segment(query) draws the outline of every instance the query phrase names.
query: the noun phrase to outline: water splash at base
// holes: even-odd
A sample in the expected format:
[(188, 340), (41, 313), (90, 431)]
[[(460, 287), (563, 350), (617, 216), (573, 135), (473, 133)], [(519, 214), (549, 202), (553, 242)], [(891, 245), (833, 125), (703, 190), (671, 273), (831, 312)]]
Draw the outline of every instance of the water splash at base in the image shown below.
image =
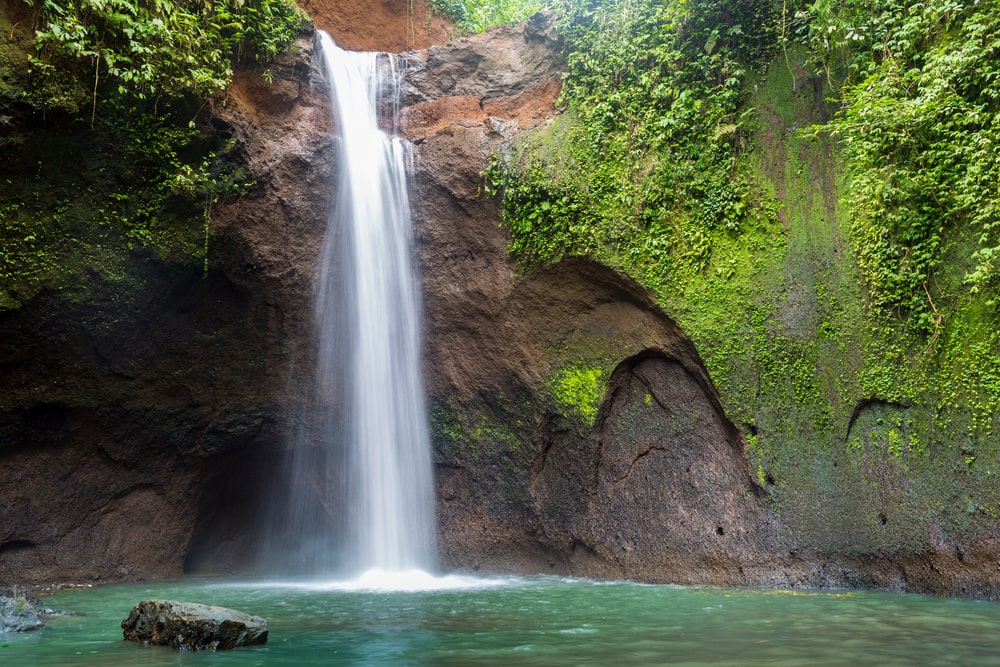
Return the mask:
[[(418, 569), (395, 571), (373, 568), (366, 571), (356, 578), (347, 580), (283, 581), (255, 582), (251, 585), (255, 588), (283, 588), (323, 592), (328, 591), (336, 592), (395, 593), (447, 591), (478, 590), (515, 586), (524, 581), (521, 577), (496, 577), (488, 578), (457, 574), (437, 575)], [(248, 585), (233, 582), (234, 586)]]

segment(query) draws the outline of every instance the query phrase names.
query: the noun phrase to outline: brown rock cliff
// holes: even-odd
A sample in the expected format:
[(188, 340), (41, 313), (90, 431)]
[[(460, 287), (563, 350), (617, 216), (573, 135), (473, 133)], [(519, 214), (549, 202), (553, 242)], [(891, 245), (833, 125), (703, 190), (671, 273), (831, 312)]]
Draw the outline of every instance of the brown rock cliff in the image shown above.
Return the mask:
[[(566, 573), (688, 583), (851, 585), (995, 595), (993, 543), (958, 548), (943, 543), (918, 556), (851, 557), (799, 552), (794, 545), (778, 545), (776, 520), (748, 472), (743, 439), (724, 414), (714, 387), (690, 340), (639, 285), (604, 267), (575, 258), (523, 277), (511, 262), (497, 201), (481, 196), (481, 174), (491, 155), (555, 114), (562, 67), (551, 18), (538, 16), (524, 25), (400, 55), (407, 72), (399, 126), (415, 147), (413, 216), (424, 289), (426, 373), (437, 476), (441, 556), (444, 567), (477, 570)], [(215, 102), (211, 120), (217, 132), (236, 141), (232, 157), (251, 172), (257, 185), (247, 195), (213, 206), (209, 273), (136, 253), (130, 282), (114, 283), (95, 277), (86, 302), (45, 291), (22, 308), (0, 315), (0, 581), (163, 578), (187, 572), (230, 572), (251, 570), (262, 506), (279, 470), (297, 378), (310, 376), (312, 277), (331, 200), (330, 175), (338, 169), (328, 149), (334, 139), (327, 102), (311, 79), (312, 35), (303, 35), (295, 49), (271, 66), (272, 84), (256, 70), (239, 71), (228, 94)], [(349, 27), (368, 37), (373, 32), (345, 10), (306, 5), (343, 46), (401, 49), (419, 45), (410, 8), (384, 6), (388, 16), (407, 19), (377, 42), (353, 41)], [(558, 382), (576, 370), (599, 380), (601, 392), (592, 417), (560, 398)]]

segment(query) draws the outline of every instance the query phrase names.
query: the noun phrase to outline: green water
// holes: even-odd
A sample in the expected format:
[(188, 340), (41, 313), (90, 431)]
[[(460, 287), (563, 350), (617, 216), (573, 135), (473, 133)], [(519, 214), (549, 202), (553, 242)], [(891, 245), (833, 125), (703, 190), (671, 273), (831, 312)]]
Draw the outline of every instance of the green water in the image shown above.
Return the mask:
[[(45, 598), (50, 606), (76, 614), (48, 620), (48, 628), (37, 634), (0, 636), (0, 665), (186, 665), (415, 665), (419, 666), (516, 665), (1000, 665), (1000, 605), (986, 602), (864, 592), (755, 591), (639, 585), (544, 578), (495, 579), (492, 586), (466, 589), (395, 593), (313, 589), (261, 584), (188, 582), (172, 584), (120, 585), (64, 591)], [(270, 619), (270, 637), (267, 646), (214, 653), (179, 654), (169, 649), (134, 645), (122, 641), (119, 623), (137, 601), (153, 597), (223, 605)]]

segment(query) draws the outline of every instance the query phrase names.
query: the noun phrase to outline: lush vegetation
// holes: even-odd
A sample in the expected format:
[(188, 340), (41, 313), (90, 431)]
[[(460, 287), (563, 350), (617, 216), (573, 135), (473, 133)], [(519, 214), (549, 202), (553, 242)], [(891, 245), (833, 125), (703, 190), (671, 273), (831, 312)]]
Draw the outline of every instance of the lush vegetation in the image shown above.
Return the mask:
[(894, 313), (915, 331), (938, 333), (959, 288), (939, 281), (936, 270), (951, 252), (965, 268), (964, 288), (972, 293), (993, 291), (1000, 273), (1000, 211), (995, 189), (1000, 177), (998, 105), (1000, 101), (1000, 11), (993, 2), (934, 3), (900, 0), (787, 3), (756, 2), (619, 0), (614, 2), (567, 2), (559, 21), (569, 64), (564, 93), (568, 116), (550, 134), (495, 162), (487, 176), (494, 189), (502, 191), (513, 251), (526, 267), (573, 254), (589, 255), (626, 269), (657, 291), (666, 280), (675, 285), (706, 269), (721, 228), (734, 236), (773, 218), (774, 205), (761, 194), (740, 155), (749, 152), (756, 110), (744, 104), (751, 84), (780, 48), (806, 48), (811, 68), (822, 72), (842, 98), (840, 112), (812, 132), (830, 134), (842, 144), (849, 174), (853, 177), (851, 239), (874, 306)]
[[(758, 482), (771, 491), (775, 509), (795, 514), (809, 543), (831, 549), (844, 546), (823, 532), (835, 507), (844, 508), (845, 525), (863, 548), (918, 547), (931, 526), (954, 532), (994, 521), (1000, 510), (1000, 310), (996, 295), (1000, 276), (1000, 5), (986, 0), (814, 0), (563, 0), (558, 26), (568, 66), (558, 118), (491, 162), (488, 187), (502, 196), (512, 252), (523, 271), (570, 256), (586, 256), (620, 269), (648, 287), (694, 341), (733, 421), (745, 432)], [(298, 27), (298, 13), (286, 0), (35, 0), (39, 18), (19, 61), (0, 43), (0, 142), (32, 159), (0, 166), (0, 307), (18, 307), (44, 286), (66, 286), (65, 273), (128, 280), (120, 255), (138, 248), (180, 263), (205, 258), (212, 201), (252, 184), (225, 154), (233, 148), (199, 123), (206, 98), (227, 86), (236, 60), (265, 60), (287, 46)], [(545, 385), (552, 409), (585, 430), (593, 424), (617, 358), (572, 350), (556, 352)], [(516, 488), (521, 488), (529, 426), (502, 427), (524, 408), (519, 403), (441, 425), (449, 447), (473, 445)], [(467, 32), (518, 20), (550, 4), (528, 0), (438, 0)], [(27, 109), (54, 132), (9, 133), (8, 112)], [(25, 26), (0, 24), (14, 42)]]
[(841, 114), (823, 128), (841, 140), (853, 179), (853, 239), (858, 249), (858, 258), (876, 305), (895, 310), (916, 329), (938, 332), (958, 290), (937, 280), (938, 269), (953, 248), (962, 256), (955, 259), (967, 267), (965, 285), (973, 292), (995, 289), (1000, 267), (1000, 207), (996, 188), (1000, 178), (1000, 121), (1000, 10), (994, 2), (921, 2), (907, 1), (818, 3), (796, 13), (789, 32), (797, 34), (832, 76), (846, 81)]
[(492, 188), (503, 192), (506, 221), (513, 237), (512, 250), (525, 267), (571, 255), (589, 255), (629, 271), (655, 290), (668, 281), (676, 283), (707, 267), (715, 238), (736, 236), (773, 220), (773, 209), (754, 188), (738, 158), (748, 149), (750, 117), (739, 109), (752, 71), (761, 69), (769, 59), (774, 42), (771, 2), (669, 2), (621, 0), (567, 4), (561, 15), (559, 29), (566, 46), (568, 65), (563, 98), (567, 111), (556, 130), (515, 154), (497, 160), (487, 175)]
[(494, 26), (515, 24), (526, 19), (537, 12), (552, 8), (551, 0), (432, 0), (432, 6), (452, 19), (463, 33), (480, 33)]
[(36, 126), (36, 132), (10, 131), (1, 142), (29, 159), (0, 169), (7, 185), (0, 194), (0, 279), (0, 307), (17, 307), (41, 288), (82, 284), (87, 273), (95, 269), (105, 277), (124, 278), (120, 260), (136, 247), (176, 262), (207, 261), (210, 205), (220, 196), (241, 191), (252, 184), (245, 172), (225, 156), (232, 147), (201, 122), (208, 98), (228, 86), (237, 60), (265, 61), (290, 46), (303, 16), (289, 0), (217, 0), (213, 2), (175, 0), (26, 0), (34, 9), (34, 31), (24, 21), (2, 26), (11, 39), (0, 54), (0, 110), (10, 112), (5, 121), (13, 128)]
[[(996, 298), (1000, 265), (998, 114), (1000, 5), (982, 1), (927, 3), (911, 0), (823, 0), (779, 3), (708, 0), (565, 2), (559, 24), (568, 64), (560, 117), (493, 161), (486, 175), (488, 187), (502, 197), (512, 252), (524, 271), (574, 255), (587, 256), (626, 272), (648, 288), (694, 340), (733, 420), (745, 431), (759, 482), (770, 490), (776, 511), (795, 515), (800, 536), (826, 549), (918, 548), (930, 525), (957, 532), (981, 530), (1000, 512), (996, 439), (1000, 421), (1000, 317)], [(844, 531), (828, 529), (835, 512), (844, 511)]]
[[(35, 31), (36, 56), (31, 58), (33, 84), (26, 97), (39, 106), (56, 106), (75, 112), (87, 98), (95, 109), (100, 92), (141, 100), (182, 98), (187, 96), (206, 97), (226, 87), (232, 75), (232, 62), (240, 58), (269, 59), (289, 45), (300, 21), (295, 5), (287, 0), (114, 0), (38, 0), (40, 30)], [(24, 0), (33, 5), (37, 0)]]
[[(812, 128), (811, 135), (828, 135), (839, 143), (852, 186), (847, 197), (851, 212), (850, 237), (860, 275), (868, 291), (869, 313), (884, 335), (872, 344), (860, 380), (866, 395), (890, 398), (901, 405), (926, 405), (933, 416), (916, 439), (955, 453), (959, 469), (968, 468), (980, 493), (995, 496), (995, 437), (1000, 409), (1000, 322), (997, 296), (1000, 274), (1000, 212), (997, 185), (1000, 181), (1000, 60), (1000, 5), (984, 1), (928, 3), (893, 0), (862, 2), (847, 1), (815, 3), (794, 13), (788, 30), (806, 49), (813, 64), (842, 86), (839, 112), (829, 122)], [(986, 503), (967, 501), (968, 507), (997, 509), (996, 499)], [(927, 447), (906, 445), (907, 452), (925, 452)]]

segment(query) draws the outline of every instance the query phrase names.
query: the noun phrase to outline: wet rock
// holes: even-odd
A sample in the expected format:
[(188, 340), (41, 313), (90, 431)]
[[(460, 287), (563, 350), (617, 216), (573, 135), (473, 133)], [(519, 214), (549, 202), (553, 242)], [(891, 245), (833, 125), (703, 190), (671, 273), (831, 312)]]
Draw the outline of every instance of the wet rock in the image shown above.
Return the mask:
[(180, 651), (227, 650), (242, 646), (266, 644), (268, 633), (268, 623), (265, 619), (222, 607), (194, 603), (160, 600), (141, 601), (122, 622), (124, 640), (139, 642), (149, 645), (170, 646)]
[(540, 14), (524, 24), (496, 28), (484, 34), (460, 38), (422, 51), (413, 51), (402, 54), (406, 69), (406, 75), (401, 88), (402, 106), (410, 106), (452, 96), (470, 96), (483, 99), (511, 97), (531, 88), (561, 72), (563, 65), (554, 31), (555, 14)]
[(395, 0), (373, 0), (361, 3), (350, 0), (301, 0), (297, 3), (315, 22), (316, 27), (330, 33), (340, 47), (349, 50), (398, 52), (444, 42), (456, 29), (442, 13), (434, 10), (432, 0), (412, 0), (405, 7)]
[[(282, 441), (289, 359), (296, 357), (311, 304), (309, 279), (329, 201), (325, 196), (331, 161), (318, 158), (329, 141), (329, 114), (308, 85), (311, 36), (270, 66), (273, 86), (258, 71), (241, 70), (211, 123), (236, 146), (226, 159), (251, 172), (260, 187), (213, 210), (209, 269), (136, 253), (125, 268), (129, 280), (110, 281), (95, 273), (80, 282), (88, 297), (68, 300), (62, 290), (47, 290), (19, 309), (0, 309), (0, 458), (6, 471), (0, 480), (0, 563), (0, 584), (9, 584), (8, 571), (24, 582), (126, 580), (141, 578), (174, 578), (212, 557), (223, 573), (239, 567), (250, 552), (250, 532), (239, 529), (254, 523), (261, 480), (279, 454), (264, 450)], [(75, 136), (38, 128), (37, 133), (54, 135), (50, 141), (73, 143)]]
[(35, 608), (25, 597), (14, 597), (0, 596), (0, 633), (13, 632), (26, 632), (40, 629), (44, 626)]

